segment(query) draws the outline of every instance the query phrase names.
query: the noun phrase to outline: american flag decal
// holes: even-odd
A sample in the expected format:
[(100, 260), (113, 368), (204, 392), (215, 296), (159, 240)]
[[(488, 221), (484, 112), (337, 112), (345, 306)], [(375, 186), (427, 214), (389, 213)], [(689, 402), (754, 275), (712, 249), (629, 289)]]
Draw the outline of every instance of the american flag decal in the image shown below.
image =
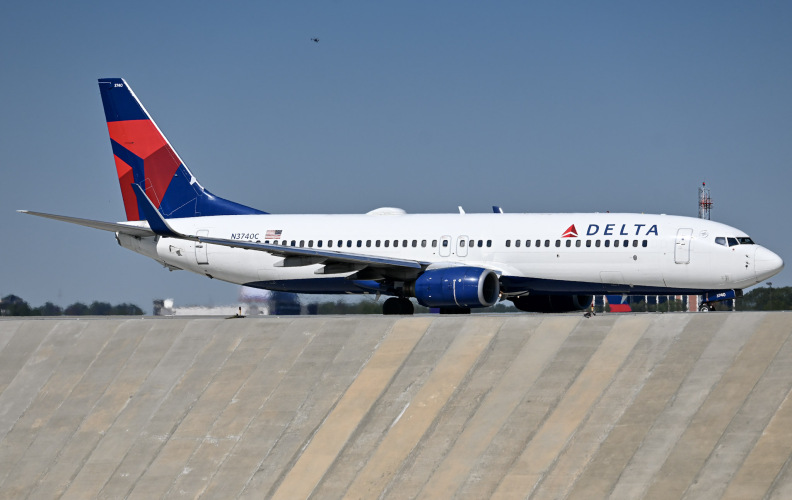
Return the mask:
[(266, 234), (265, 235), (265, 239), (280, 239), (282, 232), (282, 230), (267, 230)]

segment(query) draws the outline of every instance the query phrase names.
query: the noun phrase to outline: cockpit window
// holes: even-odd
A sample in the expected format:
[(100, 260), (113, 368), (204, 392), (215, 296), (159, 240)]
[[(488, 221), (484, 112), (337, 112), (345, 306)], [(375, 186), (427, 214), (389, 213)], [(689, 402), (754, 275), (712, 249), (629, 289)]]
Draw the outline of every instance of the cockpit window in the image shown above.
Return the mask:
[(740, 244), (755, 244), (750, 237), (739, 237), (738, 240)]
[(739, 244), (737, 238), (732, 237), (728, 237), (728, 243), (730, 247), (732, 246), (736, 246)]
[(726, 238), (724, 237), (716, 237), (715, 239), (715, 243), (721, 245), (726, 246)]

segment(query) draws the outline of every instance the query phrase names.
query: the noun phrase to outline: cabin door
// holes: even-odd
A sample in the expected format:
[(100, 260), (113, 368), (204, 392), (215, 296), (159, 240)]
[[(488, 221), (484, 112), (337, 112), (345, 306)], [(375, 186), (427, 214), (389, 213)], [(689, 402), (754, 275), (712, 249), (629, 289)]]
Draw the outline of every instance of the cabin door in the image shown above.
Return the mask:
[(675, 249), (674, 253), (675, 263), (680, 264), (688, 264), (690, 261), (690, 248), (693, 229), (687, 228), (680, 228), (678, 231), (675, 244)]
[[(196, 260), (197, 264), (202, 265), (208, 265), (208, 259), (207, 244), (202, 242), (195, 242), (195, 250)], [(199, 230), (196, 234), (200, 237), (208, 237), (210, 231), (206, 230)]]

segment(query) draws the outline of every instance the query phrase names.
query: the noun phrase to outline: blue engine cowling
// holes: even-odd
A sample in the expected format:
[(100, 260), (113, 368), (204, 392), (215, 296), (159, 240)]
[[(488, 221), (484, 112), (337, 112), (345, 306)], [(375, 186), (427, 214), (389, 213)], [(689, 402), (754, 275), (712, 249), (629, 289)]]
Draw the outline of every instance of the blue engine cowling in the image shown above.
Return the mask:
[(422, 274), (413, 284), (410, 291), (417, 299), (419, 303), (427, 307), (459, 307), (463, 308), (486, 307), (494, 305), (498, 300), (500, 292), (500, 286), (497, 274), (491, 270), (473, 267), (450, 267), (441, 269), (429, 270)]

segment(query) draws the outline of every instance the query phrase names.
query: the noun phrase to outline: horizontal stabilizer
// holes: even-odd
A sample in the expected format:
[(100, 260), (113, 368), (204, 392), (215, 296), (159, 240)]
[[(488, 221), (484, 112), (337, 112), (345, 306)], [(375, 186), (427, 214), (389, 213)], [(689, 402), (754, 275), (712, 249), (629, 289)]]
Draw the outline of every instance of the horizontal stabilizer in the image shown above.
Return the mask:
[(145, 237), (156, 235), (153, 231), (145, 227), (130, 225), (119, 223), (115, 223), (79, 218), (60, 215), (37, 212), (25, 210), (18, 210), (18, 212), (70, 223), (101, 230), (126, 234), (133, 236)]

